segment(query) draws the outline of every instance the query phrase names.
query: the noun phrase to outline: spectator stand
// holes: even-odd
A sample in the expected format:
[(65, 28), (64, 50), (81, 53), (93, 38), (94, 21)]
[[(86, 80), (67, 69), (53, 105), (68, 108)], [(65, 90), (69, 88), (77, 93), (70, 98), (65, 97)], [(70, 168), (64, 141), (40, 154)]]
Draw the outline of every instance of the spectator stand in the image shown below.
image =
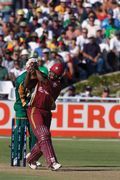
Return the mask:
[[(81, 80), (86, 79), (93, 74), (104, 74), (120, 70), (120, 0), (109, 1), (105, 1), (101, 0), (93, 1), (92, 0), (86, 1), (85, 0), (81, 1), (77, 0), (71, 1), (60, 0), (56, 1), (22, 1), (22, 0), (18, 2), (9, 0), (10, 3), (13, 2), (12, 7), (8, 2), (7, 6), (10, 6), (10, 10), (7, 14), (3, 13), (0, 17), (0, 54), (3, 60), (1, 65), (6, 68), (9, 74), (14, 68), (14, 72), (23, 71), (25, 67), (24, 66), (27, 60), (24, 56), (24, 51), (28, 52), (27, 56), (30, 56), (31, 52), (34, 54), (34, 52), (37, 53), (37, 58), (40, 59), (43, 65), (46, 64), (45, 58), (43, 53), (45, 49), (49, 49), (49, 53), (47, 59), (47, 67), (51, 67), (51, 60), (53, 60), (51, 57), (52, 52), (55, 51), (59, 55), (61, 55), (66, 68), (65, 71), (65, 75), (63, 78), (63, 86), (66, 87)], [(3, 3), (0, 7), (2, 13), (4, 10)], [(13, 76), (9, 75), (8, 79), (13, 81)], [(16, 68), (14, 61), (19, 61)], [(95, 47), (97, 48), (92, 48), (92, 52), (89, 47)]]

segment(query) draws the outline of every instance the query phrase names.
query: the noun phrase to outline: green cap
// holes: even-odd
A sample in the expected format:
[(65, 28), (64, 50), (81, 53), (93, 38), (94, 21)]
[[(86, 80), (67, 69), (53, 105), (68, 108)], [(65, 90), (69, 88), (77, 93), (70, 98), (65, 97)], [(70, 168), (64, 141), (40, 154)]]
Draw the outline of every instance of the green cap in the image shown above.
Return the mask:
[(40, 66), (39, 65), (38, 70), (43, 73), (47, 78), (48, 76), (48, 69), (44, 66)]

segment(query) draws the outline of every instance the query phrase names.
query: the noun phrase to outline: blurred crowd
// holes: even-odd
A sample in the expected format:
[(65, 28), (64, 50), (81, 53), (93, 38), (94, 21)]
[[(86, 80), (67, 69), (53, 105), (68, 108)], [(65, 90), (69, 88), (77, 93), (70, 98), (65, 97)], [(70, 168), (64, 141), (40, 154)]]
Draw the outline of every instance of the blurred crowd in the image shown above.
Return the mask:
[[(93, 87), (88, 85), (84, 86), (83, 93), (82, 91), (79, 95), (76, 91), (76, 87), (73, 85), (71, 85), (67, 87), (65, 92), (62, 94), (61, 92), (61, 96), (66, 97), (83, 97), (84, 98), (89, 97), (90, 98), (94, 97), (94, 98), (98, 96), (95, 96), (93, 90), (94, 88)], [(99, 95), (98, 97), (104, 98), (108, 98), (112, 97), (110, 91), (109, 87), (103, 87), (100, 97)]]
[(6, 4), (1, 4), (5, 0), (0, 0), (0, 80), (10, 80), (14, 82), (17, 76), (19, 76), (25, 69), (25, 65), (29, 57), (35, 57), (40, 65), (45, 65), (49, 69), (55, 62), (64, 63), (65, 71), (63, 79), (63, 87), (68, 86), (78, 81), (86, 79), (93, 74), (103, 74), (120, 70), (120, 0), (38, 0), (34, 1), (30, 0), (24, 1), (24, 8), (19, 5), (16, 9), (12, 0), (13, 4), (7, 4), (8, 9), (4, 10)]

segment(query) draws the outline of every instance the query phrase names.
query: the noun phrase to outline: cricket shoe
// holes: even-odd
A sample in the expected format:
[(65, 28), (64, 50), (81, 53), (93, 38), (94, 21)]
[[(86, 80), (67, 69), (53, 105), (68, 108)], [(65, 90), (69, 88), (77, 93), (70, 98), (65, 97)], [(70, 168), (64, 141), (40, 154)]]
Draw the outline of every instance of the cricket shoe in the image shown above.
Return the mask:
[(13, 162), (13, 166), (17, 166), (17, 158), (18, 157), (14, 158)]
[(20, 166), (20, 160), (16, 159), (18, 158), (16, 156), (13, 161), (13, 166)]
[(52, 172), (53, 171), (56, 171), (60, 169), (62, 166), (62, 165), (56, 162), (54, 162), (51, 167)]
[(38, 161), (36, 161), (36, 163), (37, 167), (41, 167), (43, 165)]
[[(42, 166), (42, 164), (38, 161), (37, 161), (33, 164), (28, 162), (29, 167), (32, 169), (38, 169), (36, 168)], [(29, 153), (26, 155), (26, 159), (28, 159), (31, 153)], [(36, 166), (36, 167), (35, 168), (35, 166)]]
[(34, 170), (38, 168), (37, 167), (36, 162), (35, 164), (31, 163), (28, 163), (29, 167)]

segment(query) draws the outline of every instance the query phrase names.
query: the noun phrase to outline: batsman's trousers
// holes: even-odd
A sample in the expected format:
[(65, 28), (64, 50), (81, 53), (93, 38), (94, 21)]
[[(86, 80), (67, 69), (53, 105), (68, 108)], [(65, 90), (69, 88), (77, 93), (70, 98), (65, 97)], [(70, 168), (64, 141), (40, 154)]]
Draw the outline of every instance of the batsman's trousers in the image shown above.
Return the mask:
[(33, 163), (43, 154), (47, 163), (48, 167), (49, 167), (55, 162), (57, 162), (56, 156), (54, 150), (51, 140), (50, 128), (51, 120), (51, 116), (52, 116), (50, 111), (42, 110), (44, 109), (39, 109), (35, 107), (28, 107), (28, 108), (27, 112), (28, 116), (33, 132), (37, 139), (37, 142), (31, 151), (31, 155), (29, 157), (28, 161), (29, 163)]

